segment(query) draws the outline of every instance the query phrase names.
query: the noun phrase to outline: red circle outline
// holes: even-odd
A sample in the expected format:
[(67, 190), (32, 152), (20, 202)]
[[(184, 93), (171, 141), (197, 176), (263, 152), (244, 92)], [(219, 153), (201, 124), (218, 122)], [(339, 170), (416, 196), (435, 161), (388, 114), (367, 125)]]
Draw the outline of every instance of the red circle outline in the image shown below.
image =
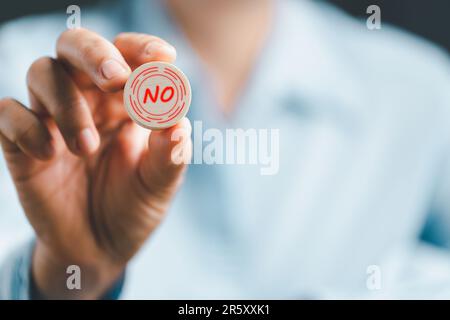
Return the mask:
[[(137, 85), (139, 84), (137, 91), (137, 95), (133, 97), (137, 100), (137, 104), (141, 110), (150, 115), (155, 116), (162, 116), (168, 113), (170, 113), (177, 104), (179, 99), (179, 95), (178, 90), (174, 81), (166, 76), (162, 74), (157, 74), (147, 77), (136, 84)], [(171, 81), (174, 86), (177, 90), (177, 93), (176, 100), (173, 106), (167, 112), (159, 114), (155, 114), (147, 111), (140, 103), (139, 99), (139, 95), (141, 88), (142, 84), (148, 79), (152, 77), (156, 77), (157, 76), (161, 76), (166, 78), (170, 81)]]

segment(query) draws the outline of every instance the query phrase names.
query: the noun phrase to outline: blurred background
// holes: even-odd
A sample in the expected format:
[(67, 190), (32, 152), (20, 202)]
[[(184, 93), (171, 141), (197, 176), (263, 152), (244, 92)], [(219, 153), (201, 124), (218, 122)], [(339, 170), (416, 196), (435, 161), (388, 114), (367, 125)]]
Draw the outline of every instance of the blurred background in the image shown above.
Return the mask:
[[(366, 19), (368, 15), (365, 11), (369, 5), (378, 5), (381, 9), (382, 24), (392, 24), (428, 40), (443, 48), (450, 53), (450, 0), (323, 0), (311, 0), (331, 3), (341, 8), (353, 16), (362, 19)], [(67, 7), (72, 4), (83, 6), (93, 5), (106, 0), (43, 0), (37, 1), (21, 0), (2, 2), (0, 12), (0, 24), (25, 16), (53, 12), (65, 12)], [(0, 237), (0, 260), (7, 251), (2, 249), (10, 246), (9, 239), (17, 238), (18, 231), (12, 226), (27, 224), (23, 216), (14, 216), (13, 220), (9, 220)], [(440, 224), (433, 221), (434, 217), (430, 216), (424, 229), (422, 238), (428, 242), (441, 246), (445, 243), (441, 235), (444, 234), (445, 230), (439, 230)], [(16, 195), (11, 184), (1, 184), (7, 181), (7, 172), (0, 170), (0, 193), (4, 195)], [(22, 234), (27, 235), (30, 230), (24, 230)], [(108, 4), (115, 0), (107, 0)], [(2, 162), (0, 154), (0, 169)], [(0, 215), (3, 210), (0, 206)], [(0, 49), (0, 59), (2, 53)], [(15, 205), (19, 205), (17, 200)]]
[[(449, 34), (450, 26), (450, 0), (326, 0), (342, 8), (349, 13), (358, 17), (365, 17), (366, 8), (370, 5), (379, 5), (382, 9), (382, 21), (394, 24), (415, 33), (436, 43), (450, 52), (450, 38)], [(83, 5), (94, 4), (101, 1), (97, 0), (77, 0), (74, 4), (74, 1), (62, 0), (51, 0), (29, 1), (17, 0), (15, 1), (9, 1), (7, 5), (3, 3), (0, 12), (0, 23), (12, 19), (22, 16), (27, 15), (52, 11), (65, 11), (68, 5), (72, 4)]]

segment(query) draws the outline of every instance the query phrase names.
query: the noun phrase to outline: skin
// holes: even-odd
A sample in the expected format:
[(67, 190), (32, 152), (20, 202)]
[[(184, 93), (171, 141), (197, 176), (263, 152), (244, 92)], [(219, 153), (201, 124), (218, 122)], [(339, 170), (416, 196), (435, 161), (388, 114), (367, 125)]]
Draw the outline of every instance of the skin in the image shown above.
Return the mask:
[[(93, 299), (101, 297), (115, 282), (123, 272), (127, 264), (163, 219), (183, 179), (186, 166), (173, 161), (174, 157), (189, 159), (192, 151), (191, 124), (186, 118), (172, 128), (150, 132), (139, 127), (128, 117), (122, 104), (123, 88), (131, 70), (146, 62), (153, 61), (175, 62), (176, 50), (164, 40), (147, 34), (120, 33), (112, 43), (91, 31), (84, 29), (66, 30), (57, 40), (57, 58), (44, 57), (35, 61), (28, 71), (27, 82), (30, 100), (29, 109), (11, 97), (0, 100), (0, 143), (23, 208), (36, 234), (36, 244), (32, 261), (32, 277), (41, 296), (50, 299)], [(260, 44), (254, 41), (254, 47), (242, 50), (243, 60), (236, 56), (234, 61), (216, 56), (219, 50), (207, 47), (210, 35), (192, 39), (191, 34), (210, 29), (203, 26), (208, 23), (214, 26), (214, 19), (204, 20), (202, 29), (196, 22), (196, 16), (188, 18), (187, 1), (170, 0), (168, 6), (202, 56), (206, 65), (211, 65), (211, 75), (220, 80), (219, 92), (226, 96), (238, 95), (233, 80), (244, 77), (250, 68), (252, 57), (257, 55)], [(203, 15), (213, 17), (213, 12), (224, 12), (224, 23), (215, 31), (217, 36), (223, 36), (225, 44), (231, 45), (233, 28), (229, 28), (233, 15), (237, 27), (241, 28), (244, 22), (249, 25), (266, 20), (266, 10), (261, 11), (261, 15), (238, 19), (236, 15), (238, 1), (217, 1), (226, 7), (225, 3), (233, 3), (233, 10), (218, 11), (205, 0), (203, 9), (212, 11)], [(67, 267), (74, 264), (80, 266), (82, 273), (81, 290), (66, 290)], [(234, 45), (244, 45), (255, 39), (253, 33), (242, 32), (242, 36), (234, 36)], [(170, 138), (176, 129), (183, 132), (182, 139), (174, 141)], [(231, 99), (223, 102), (224, 107), (233, 104)], [(190, 5), (200, 5), (203, 1), (195, 0)], [(221, 63), (229, 64), (227, 70)]]

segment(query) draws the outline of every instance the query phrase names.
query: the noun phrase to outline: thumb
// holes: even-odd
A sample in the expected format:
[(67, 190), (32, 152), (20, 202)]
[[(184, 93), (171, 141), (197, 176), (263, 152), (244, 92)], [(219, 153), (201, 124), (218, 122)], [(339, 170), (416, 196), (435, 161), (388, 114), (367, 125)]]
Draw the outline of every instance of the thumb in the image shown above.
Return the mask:
[(191, 158), (192, 152), (192, 144), (191, 137), (192, 128), (189, 119), (184, 118), (176, 125), (167, 129), (156, 131), (152, 131), (149, 138), (148, 148), (142, 158), (139, 168), (142, 181), (145, 188), (154, 195), (167, 195), (171, 196), (181, 182), (181, 178), (185, 169)]

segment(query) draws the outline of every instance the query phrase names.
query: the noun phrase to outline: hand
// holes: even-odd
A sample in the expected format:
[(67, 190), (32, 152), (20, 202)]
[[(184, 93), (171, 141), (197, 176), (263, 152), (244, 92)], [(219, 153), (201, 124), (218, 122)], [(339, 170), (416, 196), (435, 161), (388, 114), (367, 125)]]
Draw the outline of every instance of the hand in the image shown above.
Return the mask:
[[(100, 36), (86, 29), (66, 30), (57, 41), (57, 59), (43, 57), (34, 62), (28, 72), (27, 78), (30, 100), (30, 110), (11, 98), (0, 101), (0, 138), (6, 160), (24, 210), (37, 235), (37, 241), (32, 264), (32, 275), (40, 293), (48, 298), (98, 298), (113, 284), (123, 271), (127, 263), (161, 221), (181, 181), (185, 165), (172, 162), (173, 152), (183, 157), (190, 157), (192, 146), (190, 137), (191, 127), (187, 118), (167, 130), (149, 132), (135, 125), (129, 118), (123, 106), (123, 87), (132, 69), (143, 63), (155, 60), (171, 62), (175, 60), (175, 49), (164, 41), (154, 36), (131, 33), (120, 34), (112, 44)], [(73, 264), (81, 267), (82, 290), (68, 290), (66, 286), (66, 268)], [(184, 138), (173, 142), (171, 135), (176, 129), (184, 130)]]

